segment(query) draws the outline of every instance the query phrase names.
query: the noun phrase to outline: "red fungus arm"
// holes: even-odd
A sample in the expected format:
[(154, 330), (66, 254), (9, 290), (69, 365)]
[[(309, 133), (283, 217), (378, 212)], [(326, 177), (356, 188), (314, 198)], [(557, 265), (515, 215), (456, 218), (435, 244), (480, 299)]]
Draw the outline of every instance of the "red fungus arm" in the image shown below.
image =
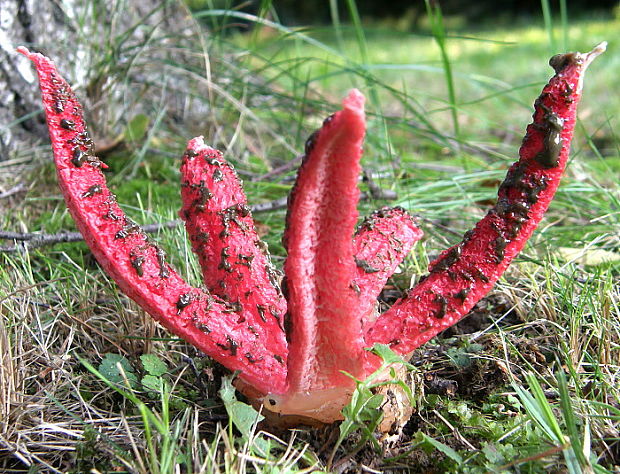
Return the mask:
[(290, 321), (288, 378), (290, 394), (311, 392), (328, 387), (351, 386), (353, 382), (340, 371), (359, 376), (363, 373), (364, 352), (358, 300), (352, 285), (356, 272), (352, 239), (357, 218), (359, 163), (365, 131), (364, 97), (354, 89), (343, 102), (343, 110), (326, 119), (321, 129), (307, 141), (304, 160), (299, 171), (296, 184), (290, 194), (284, 243), (288, 253), (284, 267)]
[(556, 73), (536, 101), (532, 124), (527, 127), (527, 132), (519, 152), (520, 158), (510, 169), (499, 190), (497, 203), (466, 237), (461, 243), (443, 252), (430, 266), (430, 274), (375, 322), (366, 335), (366, 341), (369, 346), (378, 343), (388, 344), (398, 353), (407, 354), (439, 333), (459, 321), (491, 288), (525, 244), (542, 218), (557, 189), (569, 155), (569, 149), (575, 124), (577, 105), (580, 99), (584, 72), (593, 59), (606, 49), (603, 43), (587, 54), (571, 53), (555, 56), (549, 61)]
[(286, 348), (274, 341), (273, 336), (261, 326), (251, 328), (245, 321), (251, 317), (245, 310), (234, 307), (202, 290), (191, 287), (166, 263), (164, 253), (146, 235), (141, 229), (127, 218), (108, 189), (101, 169), (102, 163), (92, 154), (93, 147), (83, 119), (82, 108), (72, 90), (49, 59), (39, 54), (31, 53), (25, 47), (17, 50), (33, 61), (39, 76), (42, 95), (60, 186), (69, 210), (86, 242), (102, 267), (115, 281), (122, 291), (169, 330), (198, 348), (231, 370), (239, 370), (244, 381), (264, 392), (284, 392), (286, 369), (284, 363)]
[(184, 154), (181, 169), (182, 180), (181, 191), (183, 205), (180, 214), (185, 221), (192, 247), (199, 259), (205, 283), (210, 292), (225, 298), (232, 306), (244, 308), (244, 313), (253, 315), (246, 323), (253, 328), (260, 327), (268, 334), (270, 347), (281, 347), (280, 353), (286, 352), (286, 338), (283, 325), (287, 306), (279, 287), (278, 277), (269, 260), (266, 248), (256, 232), (242, 184), (232, 166), (224, 160), (220, 152), (204, 144), (202, 136), (190, 140)]
[(390, 208), (386, 207), (376, 211), (364, 220), (357, 230), (354, 240), (354, 259), (357, 267), (354, 282), (354, 289), (358, 293), (359, 303), (358, 311), (364, 325), (368, 327), (376, 318), (375, 307), (377, 303), (377, 299), (388, 279), (411, 250), (414, 244), (422, 237), (423, 233), (417, 226), (413, 217), (400, 207)]

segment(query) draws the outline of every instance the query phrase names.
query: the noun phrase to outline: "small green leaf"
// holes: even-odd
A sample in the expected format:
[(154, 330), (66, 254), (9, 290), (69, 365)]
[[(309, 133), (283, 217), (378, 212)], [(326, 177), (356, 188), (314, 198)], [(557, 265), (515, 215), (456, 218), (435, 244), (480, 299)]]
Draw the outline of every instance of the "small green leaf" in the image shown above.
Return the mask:
[(384, 396), (380, 394), (374, 394), (367, 402), (365, 408), (374, 410), (379, 408), (382, 405)]
[(237, 400), (235, 394), (235, 390), (232, 384), (232, 377), (224, 377), (222, 380), (222, 385), (219, 391), (219, 395), (223, 402), (230, 420), (236, 428), (242, 435), (243, 442), (247, 442), (251, 441), (250, 447), (253, 452), (263, 457), (268, 456), (272, 448), (272, 444), (270, 440), (259, 436), (253, 438), (253, 432), (256, 424), (265, 419), (265, 417), (259, 413), (251, 406)]
[[(118, 354), (106, 353), (98, 368), (101, 375), (111, 382), (120, 385), (125, 386), (129, 383), (130, 388), (136, 388), (138, 384), (138, 380), (129, 361), (124, 357)], [(125, 380), (126, 377), (127, 383)]]
[(151, 392), (160, 393), (162, 389), (162, 382), (163, 384), (162, 378), (151, 375), (147, 375), (142, 378), (142, 384), (145, 389), (146, 390)]
[(402, 357), (393, 352), (388, 345), (380, 344), (375, 344), (370, 351), (382, 358), (385, 363), (388, 364), (405, 363)]
[(449, 358), (454, 365), (459, 368), (465, 368), (469, 367), (472, 363), (471, 351), (467, 348), (452, 347), (447, 350), (446, 353)]
[(484, 443), (483, 446), (482, 451), (487, 459), (492, 463), (496, 465), (500, 465), (505, 463), (506, 461), (504, 457), (498, 450), (496, 446), (492, 443)]
[(156, 377), (162, 376), (164, 374), (169, 370), (165, 362), (163, 362), (160, 358), (153, 354), (143, 354), (140, 358), (143, 365), (145, 371), (149, 374)]
[(229, 376), (222, 379), (222, 386), (218, 392), (224, 404), (229, 417), (239, 432), (248, 440), (251, 436), (254, 425), (265, 418), (260, 414), (251, 406), (237, 400), (235, 394), (235, 390), (232, 384), (232, 380)]
[(432, 447), (438, 450), (454, 461), (460, 464), (464, 461), (462, 458), (455, 450), (441, 442), (421, 432), (417, 432), (416, 437), (417, 441)]

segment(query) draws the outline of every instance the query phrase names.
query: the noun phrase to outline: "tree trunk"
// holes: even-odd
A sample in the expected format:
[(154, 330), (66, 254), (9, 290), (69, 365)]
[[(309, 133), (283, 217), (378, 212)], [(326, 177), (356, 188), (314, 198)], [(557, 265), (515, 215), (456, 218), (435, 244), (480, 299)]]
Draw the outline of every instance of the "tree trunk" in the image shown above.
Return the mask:
[[(58, 35), (66, 36), (68, 40), (71, 36), (66, 16), (54, 0), (0, 0), (0, 161), (6, 160), (20, 147), (46, 137), (47, 133), (43, 114), (33, 112), (42, 110), (34, 73), (28, 60), (15, 52), (16, 47), (22, 45), (30, 47), (36, 44), (55, 44)], [(64, 2), (65, 6), (73, 2)], [(65, 60), (70, 62), (72, 57)]]
[(142, 0), (136, 2), (129, 0), (104, 0), (85, 2), (75, 0), (0, 0), (0, 162), (15, 156), (18, 150), (29, 150), (36, 144), (47, 139), (47, 132), (42, 112), (37, 80), (29, 60), (15, 52), (16, 47), (22, 45), (52, 58), (65, 78), (70, 82), (84, 103), (88, 119), (104, 128), (114, 120), (114, 111), (109, 111), (111, 107), (120, 110), (126, 97), (116, 88), (118, 105), (109, 100), (102, 100), (111, 88), (127, 77), (118, 78), (112, 77), (119, 72), (123, 73), (123, 61), (128, 62), (125, 51), (138, 51), (143, 44), (152, 45), (169, 33), (188, 26), (187, 12), (180, 1)]

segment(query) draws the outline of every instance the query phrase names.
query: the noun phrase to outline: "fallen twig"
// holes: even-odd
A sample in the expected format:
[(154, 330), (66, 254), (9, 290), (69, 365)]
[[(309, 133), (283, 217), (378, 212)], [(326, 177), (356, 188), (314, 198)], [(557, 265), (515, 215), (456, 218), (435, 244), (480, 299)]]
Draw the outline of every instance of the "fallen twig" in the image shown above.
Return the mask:
[[(16, 252), (22, 250), (30, 250), (50, 245), (61, 243), (65, 243), (78, 242), (83, 240), (82, 235), (78, 232), (62, 232), (54, 234), (33, 232), (34, 233), (23, 233), (8, 231), (0, 231), (0, 240), (12, 240), (17, 242), (13, 245), (0, 246), (0, 253), (7, 253)], [(273, 211), (286, 208), (287, 204), (287, 197), (283, 197), (264, 203), (256, 204), (251, 206), (252, 212), (256, 214)], [(361, 199), (364, 200), (371, 198), (378, 199), (395, 199), (396, 195), (391, 191), (381, 189), (373, 183), (373, 185), (368, 184), (371, 193), (361, 193)], [(175, 228), (183, 222), (179, 219), (161, 223), (145, 225), (141, 228), (147, 233), (154, 233), (167, 228)]]
[(386, 190), (377, 185), (372, 176), (371, 172), (365, 168), (363, 171), (363, 180), (367, 185), (369, 190), (370, 196), (376, 199), (380, 199), (393, 200), (397, 198), (397, 194), (391, 190)]
[(277, 175), (285, 173), (294, 169), (299, 166), (303, 158), (303, 155), (299, 155), (282, 165), (266, 173), (256, 177), (251, 180), (254, 181), (264, 181)]
[(0, 193), (0, 199), (8, 198), (9, 197), (22, 191), (26, 189), (26, 187), (25, 183), (19, 183), (10, 189), (6, 191)]
[[(62, 232), (54, 234), (42, 233), (22, 233), (6, 231), (0, 231), (0, 239), (5, 240), (13, 240), (21, 243), (10, 246), (0, 246), (0, 252), (14, 252), (20, 250), (33, 249), (49, 245), (82, 241), (84, 237), (78, 232)], [(150, 224), (143, 227), (143, 230), (148, 233), (153, 233), (165, 228), (173, 228), (179, 225), (182, 221), (178, 219), (176, 220), (155, 224)]]

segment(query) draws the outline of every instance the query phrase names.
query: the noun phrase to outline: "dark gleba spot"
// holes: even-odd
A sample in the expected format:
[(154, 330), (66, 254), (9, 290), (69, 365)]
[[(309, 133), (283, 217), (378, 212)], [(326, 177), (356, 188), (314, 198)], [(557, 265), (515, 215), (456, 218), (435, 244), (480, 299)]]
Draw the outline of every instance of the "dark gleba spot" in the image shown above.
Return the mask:
[(216, 343), (218, 346), (224, 350), (229, 350), (232, 356), (236, 356), (239, 345), (239, 344), (228, 335), (226, 335), (226, 338), (227, 344)]
[(380, 270), (370, 265), (366, 260), (355, 257), (355, 262), (357, 267), (361, 268), (365, 273), (375, 273), (380, 271)]
[(446, 298), (442, 295), (436, 295), (434, 299), (435, 302), (439, 304), (439, 308), (435, 314), (436, 319), (442, 319), (446, 314), (447, 306), (448, 302)]
[(239, 346), (239, 344), (231, 338), (228, 336), (227, 335), (228, 344), (229, 342), (229, 347), (231, 354), (231, 355), (235, 356), (237, 354), (237, 350)]
[(132, 259), (131, 260), (131, 264), (134, 269), (135, 269), (138, 276), (141, 277), (143, 276), (143, 269), (144, 257), (140, 256), (139, 256)]
[(190, 304), (192, 300), (192, 296), (189, 292), (185, 294), (181, 294), (179, 298), (176, 303), (176, 306), (179, 311), (183, 310), (186, 307)]
[(58, 114), (64, 112), (64, 102), (60, 99), (58, 98), (54, 100), (53, 110)]
[(222, 269), (227, 272), (230, 273), (232, 273), (233, 269), (232, 265), (226, 260), (222, 260), (218, 266), (218, 269)]
[(78, 146), (74, 147), (76, 148), (73, 148), (71, 161), (73, 165), (77, 167), (81, 167), (87, 159), (88, 155)]
[(67, 119), (61, 119), (60, 123), (60, 127), (66, 130), (73, 131), (75, 130), (75, 122), (71, 120)]
[(479, 268), (475, 268), (475, 271), (479, 280), (485, 283), (489, 283), (489, 279), (483, 271)]
[(216, 168), (213, 173), (213, 174), (212, 178), (214, 182), (218, 182), (223, 180), (224, 176), (222, 172), (219, 168)]
[(158, 247), (156, 247), (156, 256), (158, 264), (160, 268), (159, 276), (163, 279), (169, 277), (169, 272), (165, 259), (166, 255), (164, 250)]
[(459, 260), (462, 252), (462, 247), (459, 245), (453, 247), (446, 253), (444, 257), (434, 264), (430, 271), (433, 272), (440, 272), (446, 270)]
[(211, 332), (211, 330), (206, 324), (202, 323), (195, 323), (195, 327), (202, 332), (206, 334), (212, 333)]
[(543, 129), (545, 130), (545, 135), (543, 139), (543, 148), (535, 157), (536, 161), (542, 166), (547, 169), (557, 167), (559, 160), (559, 156), (563, 145), (563, 141), (561, 134), (564, 123), (563, 119), (559, 117), (554, 112), (545, 114)]
[(132, 234), (140, 231), (140, 227), (134, 222), (130, 218), (125, 218), (125, 225), (115, 235), (115, 239), (123, 239)]
[(259, 316), (263, 322), (266, 322), (267, 320), (265, 316), (265, 312), (267, 308), (265, 306), (258, 304), (256, 306)]
[(464, 301), (471, 290), (471, 288), (464, 288), (462, 289), (454, 295), (454, 297), (463, 301)]
[(251, 211), (251, 209), (245, 204), (240, 203), (236, 205), (236, 207), (238, 214), (242, 217), (246, 217), (250, 215)]
[(502, 236), (498, 236), (494, 241), (493, 243), (495, 256), (498, 262), (501, 262), (504, 258), (505, 254), (504, 256), (505, 249), (509, 241)]
[(557, 54), (551, 57), (549, 61), (549, 65), (553, 68), (556, 74), (560, 72), (567, 66), (572, 63), (576, 61), (578, 53), (572, 52), (569, 53)]
[(315, 143), (318, 137), (319, 131), (315, 131), (315, 132), (311, 134), (309, 138), (306, 140), (304, 148), (304, 152), (306, 156), (310, 154), (315, 145)]
[(98, 184), (89, 187), (87, 191), (83, 193), (81, 197), (83, 198), (92, 197), (93, 195), (98, 194), (102, 192), (102, 187)]

